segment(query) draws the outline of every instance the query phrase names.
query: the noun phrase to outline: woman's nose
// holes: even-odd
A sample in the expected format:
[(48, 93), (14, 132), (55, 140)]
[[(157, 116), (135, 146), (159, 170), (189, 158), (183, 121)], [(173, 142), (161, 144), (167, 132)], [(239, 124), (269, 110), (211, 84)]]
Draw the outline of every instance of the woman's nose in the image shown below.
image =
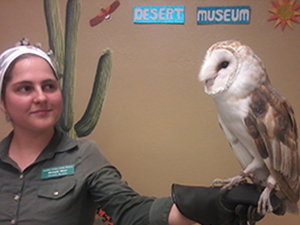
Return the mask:
[(38, 103), (46, 101), (47, 98), (45, 93), (44, 92), (41, 88), (38, 88), (35, 93), (34, 100), (35, 103)]

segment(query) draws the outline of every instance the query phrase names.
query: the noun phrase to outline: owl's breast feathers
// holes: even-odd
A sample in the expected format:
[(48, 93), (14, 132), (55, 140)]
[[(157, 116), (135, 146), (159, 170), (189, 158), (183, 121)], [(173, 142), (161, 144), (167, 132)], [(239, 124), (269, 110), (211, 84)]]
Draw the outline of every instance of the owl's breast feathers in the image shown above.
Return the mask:
[(295, 203), (299, 200), (300, 186), (299, 188), (300, 165), (298, 151), (297, 140), (298, 136), (296, 123), (293, 110), (290, 104), (277, 92), (272, 87), (268, 81), (266, 81), (254, 90), (251, 94), (250, 110), (247, 117), (245, 117), (244, 122), (248, 132), (250, 134), (254, 141), (258, 151), (263, 159), (271, 174), (276, 180), (280, 188), (289, 200), (290, 201)]

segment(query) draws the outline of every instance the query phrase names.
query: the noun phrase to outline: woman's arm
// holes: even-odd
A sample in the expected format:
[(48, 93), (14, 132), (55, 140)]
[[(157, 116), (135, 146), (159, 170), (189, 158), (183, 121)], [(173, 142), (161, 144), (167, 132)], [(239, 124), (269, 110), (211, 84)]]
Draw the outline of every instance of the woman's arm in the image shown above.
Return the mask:
[(168, 220), (168, 224), (171, 225), (191, 225), (196, 223), (192, 221), (183, 216), (179, 211), (175, 204), (173, 204), (169, 214)]

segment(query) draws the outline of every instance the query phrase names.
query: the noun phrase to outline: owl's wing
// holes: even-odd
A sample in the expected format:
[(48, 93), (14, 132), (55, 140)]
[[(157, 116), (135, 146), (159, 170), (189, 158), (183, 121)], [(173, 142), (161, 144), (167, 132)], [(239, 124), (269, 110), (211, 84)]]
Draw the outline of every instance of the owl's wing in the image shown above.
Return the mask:
[(251, 102), (249, 115), (245, 120), (245, 124), (248, 128), (248, 132), (253, 138), (257, 146), (259, 152), (270, 172), (277, 182), (281, 190), (291, 202), (297, 202), (299, 199), (299, 194), (300, 190), (299, 183), (300, 170), (297, 140), (298, 136), (296, 123), (293, 110), (289, 103), (277, 92), (272, 87), (269, 83), (267, 83), (262, 85), (254, 91)]

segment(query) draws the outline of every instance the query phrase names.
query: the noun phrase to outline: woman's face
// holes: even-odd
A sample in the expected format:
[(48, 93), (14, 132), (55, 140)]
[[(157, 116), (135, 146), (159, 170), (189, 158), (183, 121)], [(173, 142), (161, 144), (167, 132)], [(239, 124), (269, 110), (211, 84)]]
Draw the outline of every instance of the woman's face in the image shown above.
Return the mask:
[(42, 58), (35, 56), (31, 56), (29, 57), (20, 59), (16, 62), (9, 75), (11, 76), (6, 86), (4, 95), (2, 101), (2, 110), (10, 116), (12, 124), (15, 130), (19, 129), (28, 131), (41, 132), (52, 128), (59, 119), (61, 115), (63, 104), (62, 96), (58, 81), (56, 78), (54, 73), (49, 64)]

